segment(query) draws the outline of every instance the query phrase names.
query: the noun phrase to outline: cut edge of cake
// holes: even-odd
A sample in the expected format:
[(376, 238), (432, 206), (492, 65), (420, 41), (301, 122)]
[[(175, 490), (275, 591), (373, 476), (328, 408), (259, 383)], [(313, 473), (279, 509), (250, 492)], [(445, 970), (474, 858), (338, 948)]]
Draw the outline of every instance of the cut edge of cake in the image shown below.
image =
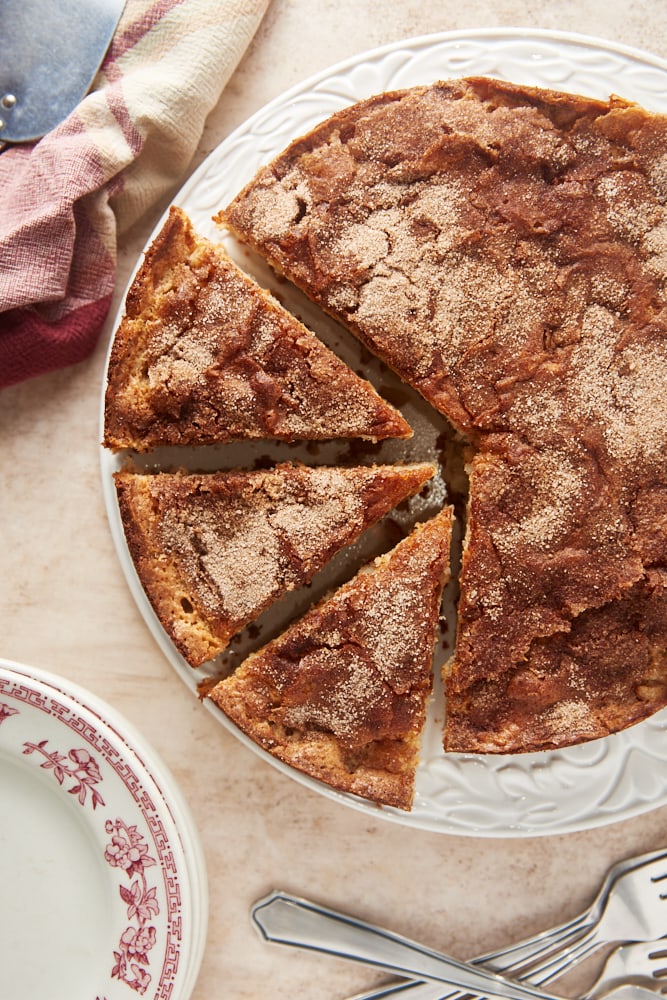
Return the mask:
[(242, 439), (309, 440), (410, 438), (413, 431), (398, 410), (383, 399), (368, 380), (358, 375), (256, 281), (234, 263), (222, 245), (197, 234), (185, 211), (173, 205), (163, 226), (151, 244), (128, 291), (125, 310), (111, 348), (105, 397), (103, 445), (111, 450), (131, 449), (141, 453), (163, 445), (202, 445)]
[[(227, 648), (231, 639), (286, 593), (304, 585), (341, 549), (353, 544), (360, 535), (403, 501), (417, 494), (436, 472), (433, 463), (342, 468), (308, 467), (295, 463), (283, 463), (268, 470), (203, 473), (142, 473), (128, 470), (115, 473), (114, 478), (121, 521), (132, 562), (145, 593), (159, 621), (185, 660), (194, 668), (208, 662)], [(247, 550), (254, 537), (260, 539), (262, 551)], [(259, 580), (267, 567), (276, 573), (275, 579)], [(339, 495), (330, 496), (332, 476), (339, 488)], [(306, 523), (310, 503), (313, 523)], [(215, 493), (225, 496), (216, 506)]]
[(206, 696), (255, 743), (277, 759), (339, 791), (407, 811), (412, 807), (423, 725), (432, 688), (433, 659), (443, 591), (450, 574), (449, 557), (454, 509), (449, 505), (428, 521), (418, 523), (391, 551), (375, 559), (349, 581), (321, 600), (275, 639), (247, 657), (235, 671), (208, 691)]

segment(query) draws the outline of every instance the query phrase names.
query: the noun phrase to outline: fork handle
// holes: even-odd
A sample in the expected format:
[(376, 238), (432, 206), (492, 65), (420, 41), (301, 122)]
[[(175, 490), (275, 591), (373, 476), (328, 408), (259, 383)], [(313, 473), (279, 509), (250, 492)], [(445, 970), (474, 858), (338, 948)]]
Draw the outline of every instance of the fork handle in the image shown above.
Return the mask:
[[(570, 943), (568, 953), (572, 961), (571, 951), (590, 936), (585, 931), (590, 928), (589, 915), (585, 914), (507, 949), (474, 958), (468, 964), (481, 965), (507, 975), (515, 976), (515, 969), (519, 970), (528, 964), (530, 969), (516, 974), (517, 979), (535, 985), (544, 985), (559, 976), (562, 967), (534, 970), (532, 960), (536, 960), (540, 955), (550, 955), (554, 949), (559, 949), (556, 957), (560, 957), (560, 949)], [(395, 996), (397, 1000), (458, 1000), (464, 995), (460, 992), (447, 992), (431, 983), (415, 982), (392, 984), (359, 995), (352, 1000), (383, 1000)], [(515, 956), (515, 962), (503, 960), (511, 955)], [(496, 960), (496, 967), (486, 965)], [(590, 950), (596, 945), (592, 944), (586, 950)]]
[(482, 955), (470, 960), (475, 965), (482, 965), (486, 968), (501, 974), (511, 974), (513, 978), (532, 982), (536, 963), (543, 958), (548, 958), (557, 947), (559, 953), (565, 947), (576, 944), (591, 926), (591, 917), (588, 911), (573, 919), (515, 945)]
[(257, 927), (266, 940), (303, 947), (370, 964), (405, 977), (423, 978), (442, 984), (448, 994), (457, 989), (481, 997), (496, 997), (508, 1000), (555, 1000), (530, 986), (508, 981), (488, 971), (474, 968), (387, 930), (284, 892), (273, 892), (252, 906), (252, 916)]

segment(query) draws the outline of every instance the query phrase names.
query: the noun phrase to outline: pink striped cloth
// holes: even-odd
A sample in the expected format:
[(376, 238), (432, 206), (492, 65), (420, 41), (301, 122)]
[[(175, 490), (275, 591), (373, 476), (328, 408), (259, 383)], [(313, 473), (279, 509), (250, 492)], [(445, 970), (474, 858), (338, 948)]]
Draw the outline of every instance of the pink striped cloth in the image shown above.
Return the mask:
[(6, 148), (0, 155), (0, 388), (85, 359), (95, 346), (108, 311), (114, 286), (117, 236), (138, 219), (149, 206), (175, 186), (186, 171), (203, 130), (205, 118), (218, 101), (224, 87), (248, 45), (270, 0), (128, 0), (108, 53), (88, 95), (64, 122), (35, 144)]

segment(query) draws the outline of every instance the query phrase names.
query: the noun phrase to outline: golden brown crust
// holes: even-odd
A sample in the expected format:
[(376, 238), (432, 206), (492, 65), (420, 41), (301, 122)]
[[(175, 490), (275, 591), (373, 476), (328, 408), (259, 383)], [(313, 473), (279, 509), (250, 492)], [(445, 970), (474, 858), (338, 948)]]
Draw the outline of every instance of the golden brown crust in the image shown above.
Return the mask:
[(177, 562), (166, 551), (162, 530), (160, 504), (155, 500), (146, 478), (129, 473), (118, 473), (114, 476), (120, 514), (129, 552), (141, 584), (158, 619), (182, 656), (194, 666), (212, 659), (225, 648), (231, 635), (216, 635), (209, 622), (192, 601), (191, 587), (181, 572)]
[(338, 789), (405, 810), (411, 808), (420, 740), (432, 678), (432, 661), (443, 587), (448, 577), (452, 511), (449, 507), (431, 520), (417, 525), (405, 540), (315, 607), (259, 652), (250, 655), (231, 677), (219, 682), (208, 695), (247, 735), (280, 760)]
[(234, 264), (221, 247), (197, 235), (184, 211), (173, 207), (164, 226), (151, 245), (127, 295), (125, 314), (116, 334), (110, 357), (105, 405), (105, 445), (111, 449), (130, 448), (143, 452), (160, 445), (198, 445), (240, 438), (310, 439), (410, 437), (411, 429), (400, 415), (310, 332)]
[(590, 305), (610, 314), (620, 310), (626, 327), (664, 331), (662, 203), (667, 196), (667, 119), (616, 100), (608, 103), (483, 80), (453, 81), (375, 98), (338, 113), (263, 169), (218, 217), (356, 333), (465, 432), (522, 428), (530, 421), (519, 408), (525, 381), (537, 378), (548, 387), (565, 371)]
[(435, 471), (433, 464), (419, 464), (341, 469), (283, 464), (269, 470), (190, 474), (118, 472), (114, 477), (127, 545), (143, 587), (160, 622), (186, 660), (196, 667), (224, 650), (232, 637), (286, 592), (304, 585), (340, 550), (404, 499), (418, 492)]
[(646, 718), (667, 703), (667, 672), (664, 651), (667, 646), (667, 573), (654, 571), (626, 591), (617, 602), (585, 612), (574, 620), (569, 630), (533, 642), (516, 671), (507, 671), (495, 678), (479, 678), (464, 687), (449, 686), (447, 706), (446, 750), (467, 752), (472, 745), (478, 752), (505, 753), (556, 748), (609, 735)]
[[(635, 635), (646, 646), (643, 664), (657, 676), (647, 701), (640, 667), (627, 667), (627, 682), (605, 691), (597, 647), (582, 622), (604, 619), (607, 634), (627, 635), (627, 601), (646, 612), (656, 599), (648, 580), (667, 563), (667, 119), (616, 98), (606, 101), (475, 78), (382, 95), (344, 110), (289, 147), (219, 215), (223, 221), (353, 332), (452, 421), (476, 449), (471, 482), (471, 519), (463, 565), (456, 656), (446, 671), (452, 733), (446, 743), (459, 749), (500, 752), (563, 745), (622, 728), (667, 703), (662, 677), (667, 671), (664, 636), (659, 630)], [(580, 720), (557, 731), (536, 707), (534, 717), (512, 696), (541, 648), (580, 684)], [(545, 702), (554, 686), (545, 677)], [(508, 723), (511, 704), (516, 732)]]

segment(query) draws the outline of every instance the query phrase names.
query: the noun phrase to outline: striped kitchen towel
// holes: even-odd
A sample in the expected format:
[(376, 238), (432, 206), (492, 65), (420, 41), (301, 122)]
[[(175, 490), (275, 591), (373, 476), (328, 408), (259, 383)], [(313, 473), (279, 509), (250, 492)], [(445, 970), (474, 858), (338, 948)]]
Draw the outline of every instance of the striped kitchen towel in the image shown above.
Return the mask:
[(95, 346), (110, 305), (115, 276), (117, 236), (137, 220), (148, 207), (175, 186), (189, 166), (207, 118), (250, 41), (270, 0), (128, 0), (110, 47), (90, 92), (67, 119), (36, 143), (6, 148), (0, 155), (0, 388), (85, 359)]

